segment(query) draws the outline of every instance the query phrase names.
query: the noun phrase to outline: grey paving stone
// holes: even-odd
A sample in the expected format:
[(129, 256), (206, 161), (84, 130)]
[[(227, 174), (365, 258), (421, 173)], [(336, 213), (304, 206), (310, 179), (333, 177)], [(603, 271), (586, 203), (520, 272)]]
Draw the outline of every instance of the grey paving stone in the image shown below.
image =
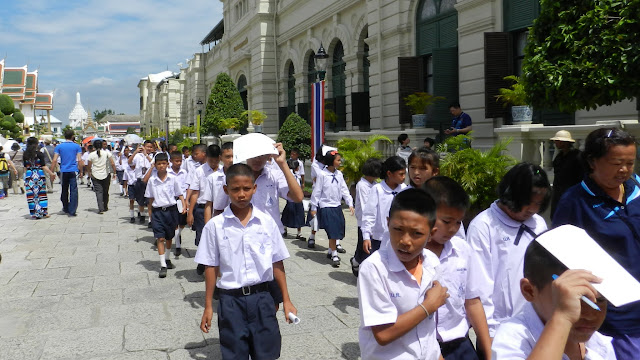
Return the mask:
[(86, 306), (82, 307), (64, 308), (58, 306), (56, 310), (47, 312), (42, 312), (36, 315), (30, 317), (28, 325), (27, 333), (34, 336), (44, 332), (59, 332), (65, 330), (69, 330), (84, 329), (97, 326), (98, 322), (99, 312), (97, 308)]
[(82, 278), (78, 279), (64, 279), (60, 280), (39, 282), (33, 296), (40, 296), (59, 295), (83, 293), (90, 292), (93, 286), (94, 280), (93, 278)]
[(170, 322), (167, 321), (145, 324), (129, 323), (125, 328), (125, 349), (128, 351), (151, 350), (172, 350), (186, 348), (197, 348), (205, 346), (206, 342), (203, 335), (195, 321)]
[(320, 360), (329, 360), (342, 359), (342, 352), (338, 349), (325, 338), (320, 335), (311, 336), (308, 334), (291, 334), (284, 336), (283, 334), (282, 342), (281, 359)]
[(0, 285), (4, 285), (8, 283), (18, 272), (17, 270), (8, 270), (6, 271), (0, 271)]
[(51, 268), (70, 267), (82, 265), (92, 265), (96, 263), (96, 254), (88, 254), (83, 256), (75, 256), (55, 257), (48, 260), (47, 268)]
[(53, 248), (45, 249), (39, 248), (31, 251), (27, 257), (27, 259), (40, 259), (44, 258), (65, 257), (69, 257), (73, 256), (76, 249), (72, 247), (65, 248)]
[(128, 289), (138, 287), (149, 287), (149, 282), (147, 274), (143, 273), (135, 273), (133, 274), (119, 275), (103, 276), (95, 278), (95, 282), (93, 286), (93, 290), (98, 290), (127, 288)]
[(297, 325), (286, 323), (282, 309), (278, 312), (277, 316), (282, 336), (303, 333), (316, 333), (329, 330), (333, 331), (348, 328), (336, 316), (323, 307), (310, 307), (308, 308), (298, 309), (298, 316), (302, 321)]
[(107, 356), (93, 357), (89, 360), (165, 360), (169, 359), (168, 354), (162, 351), (152, 351), (145, 351), (127, 352), (118, 354), (114, 354)]
[(27, 270), (19, 271), (18, 274), (10, 282), (14, 283), (35, 282), (62, 279), (64, 279), (69, 272), (69, 268), (57, 268), (53, 269), (31, 270)]
[(115, 275), (120, 275), (120, 264), (116, 262), (115, 263), (111, 263), (107, 263), (92, 265), (80, 265), (71, 267), (67, 278), (99, 277)]
[(208, 344), (202, 347), (186, 349), (180, 349), (173, 351), (169, 353), (169, 360), (180, 360), (203, 359), (222, 359), (222, 356), (220, 352), (219, 344), (217, 343), (215, 344)]
[[(11, 311), (13, 312), (3, 312), (0, 316), (0, 329), (3, 329), (0, 333), (0, 338), (9, 338), (23, 336), (28, 335), (29, 323), (32, 316), (25, 312)], [(2, 354), (2, 350), (0, 350), (0, 358), (2, 358)]]
[[(99, 307), (100, 322), (100, 326), (125, 325), (131, 323), (145, 324), (163, 322), (169, 325), (174, 316), (170, 312), (166, 303), (140, 303), (121, 305), (110, 305)], [(175, 317), (180, 318), (183, 317), (178, 313)]]
[(123, 351), (123, 335), (124, 329), (120, 325), (115, 327), (97, 328), (92, 328), (77, 330), (70, 330), (51, 333), (45, 344), (41, 360), (69, 358), (71, 354), (75, 358), (86, 358), (94, 356), (106, 356), (117, 355)]
[(184, 295), (181, 288), (171, 284), (155, 286), (155, 287), (124, 289), (124, 304), (143, 302), (160, 302), (170, 300), (176, 300), (183, 299)]
[(28, 360), (36, 360), (40, 359), (47, 339), (47, 337), (43, 336), (36, 337), (30, 336), (25, 337), (16, 337), (6, 338), (0, 337), (0, 359), (13, 360), (13, 359)]
[(119, 251), (116, 253), (97, 253), (97, 262), (98, 264), (106, 262), (121, 261), (134, 261), (143, 259), (142, 252), (140, 251)]
[(342, 359), (360, 359), (360, 352), (358, 334), (358, 330), (354, 331), (353, 329), (345, 329), (341, 330), (331, 331), (326, 331), (321, 334), (342, 353)]
[(70, 294), (61, 296), (59, 301), (58, 308), (67, 309), (78, 307), (97, 305), (115, 305), (123, 303), (123, 289), (108, 289), (110, 290), (91, 291), (93, 292), (78, 294)]
[(17, 283), (13, 284), (10, 284), (0, 287), (0, 299), (6, 300), (7, 299), (30, 298), (34, 293), (35, 290), (38, 283)]

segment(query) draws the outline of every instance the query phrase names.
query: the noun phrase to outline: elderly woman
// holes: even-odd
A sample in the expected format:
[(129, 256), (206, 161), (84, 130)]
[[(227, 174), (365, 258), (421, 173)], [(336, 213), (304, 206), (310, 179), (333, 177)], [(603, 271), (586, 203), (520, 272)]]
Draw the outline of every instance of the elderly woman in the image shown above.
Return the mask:
[[(561, 198), (552, 222), (554, 227), (566, 224), (572, 224), (584, 229), (616, 260), (636, 279), (640, 280), (640, 178), (634, 174), (634, 164), (636, 157), (636, 142), (634, 137), (626, 132), (615, 128), (602, 128), (592, 132), (587, 136), (583, 156), (584, 164), (587, 174), (582, 182), (570, 188)], [(619, 307), (609, 305), (606, 319), (599, 331), (604, 334), (613, 337), (613, 345), (618, 359), (637, 359), (640, 352), (640, 301)]]

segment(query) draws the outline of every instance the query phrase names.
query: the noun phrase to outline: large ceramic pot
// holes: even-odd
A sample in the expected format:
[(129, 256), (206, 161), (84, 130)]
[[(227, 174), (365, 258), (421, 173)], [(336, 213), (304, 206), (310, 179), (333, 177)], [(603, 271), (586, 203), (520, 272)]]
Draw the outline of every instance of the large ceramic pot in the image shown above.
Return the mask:
[(260, 125), (254, 125), (254, 132), (257, 133), (262, 133), (262, 124)]
[(427, 115), (425, 114), (414, 114), (416, 115), (412, 115), (412, 124), (413, 128), (424, 128), (426, 125), (427, 119)]
[(234, 129), (226, 129), (226, 132), (224, 132), (228, 135), (238, 134), (238, 130)]
[(533, 111), (530, 106), (512, 106), (511, 110), (512, 116), (513, 125), (530, 124), (532, 123)]

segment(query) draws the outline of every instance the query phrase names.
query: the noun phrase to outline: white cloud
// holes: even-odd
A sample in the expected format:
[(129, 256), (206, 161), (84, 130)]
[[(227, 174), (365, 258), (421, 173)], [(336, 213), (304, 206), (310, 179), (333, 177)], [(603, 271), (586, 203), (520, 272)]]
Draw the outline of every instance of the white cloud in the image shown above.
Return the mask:
[(90, 80), (89, 83), (91, 85), (109, 85), (113, 83), (114, 81), (113, 79), (106, 77), (101, 77)]

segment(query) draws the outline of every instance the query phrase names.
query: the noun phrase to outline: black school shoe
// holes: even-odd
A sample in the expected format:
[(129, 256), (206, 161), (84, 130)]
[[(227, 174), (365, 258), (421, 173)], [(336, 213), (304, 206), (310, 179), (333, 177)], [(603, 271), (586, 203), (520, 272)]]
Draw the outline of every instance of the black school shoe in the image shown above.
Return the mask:
[(129, 222), (133, 224), (134, 222), (135, 224), (135, 217), (131, 217)]
[(175, 257), (179, 257), (181, 254), (181, 248), (176, 247), (174, 251), (174, 253)]
[(359, 263), (358, 265), (354, 265), (354, 258), (353, 256), (350, 260), (351, 265), (352, 269), (352, 272), (354, 276), (358, 277), (359, 269)]
[(332, 264), (332, 266), (337, 268), (338, 267), (340, 266), (340, 258), (336, 255), (331, 258)]
[(171, 260), (166, 260), (167, 268), (168, 269), (175, 269), (175, 265), (172, 264)]
[(138, 216), (138, 219), (140, 224), (144, 224), (145, 222), (145, 217), (143, 216)]
[(337, 244), (336, 247), (337, 252), (340, 253), (346, 253), (346, 250), (339, 244)]
[(309, 239), (308, 242), (308, 248), (315, 248), (315, 240), (313, 239)]
[(167, 267), (161, 267), (159, 274), (159, 278), (165, 278), (167, 275)]
[(198, 275), (203, 275), (205, 270), (205, 266), (202, 264), (198, 264), (196, 270)]

